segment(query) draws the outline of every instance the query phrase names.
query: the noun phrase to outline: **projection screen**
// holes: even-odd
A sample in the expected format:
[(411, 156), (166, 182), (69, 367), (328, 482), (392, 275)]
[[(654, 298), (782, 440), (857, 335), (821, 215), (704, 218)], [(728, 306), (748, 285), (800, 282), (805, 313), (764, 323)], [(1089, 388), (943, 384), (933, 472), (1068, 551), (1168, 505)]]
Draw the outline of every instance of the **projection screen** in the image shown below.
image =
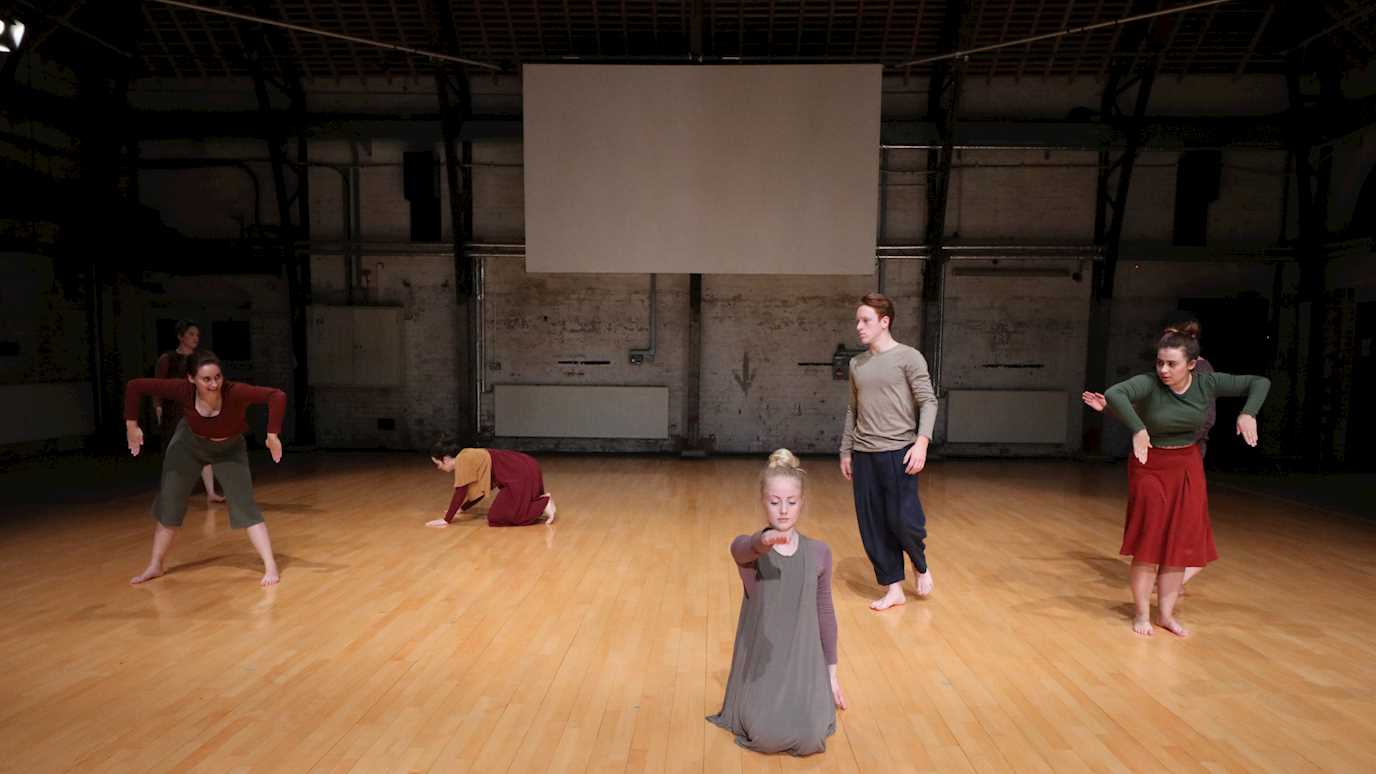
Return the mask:
[(874, 272), (880, 133), (881, 65), (665, 66), (528, 65), (523, 68), (524, 180), (527, 271), (536, 272), (867, 274)]

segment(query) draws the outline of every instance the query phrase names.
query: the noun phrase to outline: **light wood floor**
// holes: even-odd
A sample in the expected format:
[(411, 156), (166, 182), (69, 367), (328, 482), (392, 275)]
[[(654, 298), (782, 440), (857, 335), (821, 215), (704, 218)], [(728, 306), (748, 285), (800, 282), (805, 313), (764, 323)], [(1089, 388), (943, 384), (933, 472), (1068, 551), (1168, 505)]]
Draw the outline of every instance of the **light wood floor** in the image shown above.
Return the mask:
[(128, 474), (152, 478), (101, 503), (80, 476), (66, 480), (81, 502), (15, 507), (0, 523), (0, 769), (27, 772), (492, 772), (1055, 771), (1374, 771), (1376, 757), (1376, 524), (1214, 486), (1211, 504), (1222, 559), (1191, 585), (1181, 613), (1195, 637), (1139, 639), (1129, 632), (1125, 563), (1117, 557), (1124, 489), (1122, 468), (1103, 464), (942, 461), (923, 476), (936, 596), (881, 615), (865, 607), (876, 590), (857, 535), (849, 492), (831, 460), (813, 460), (805, 532), (830, 544), (835, 555), (842, 683), (851, 703), (824, 755), (803, 759), (752, 754), (703, 719), (721, 704), (741, 590), (726, 549), (730, 538), (757, 526), (756, 460), (553, 456), (543, 462), (562, 517), (552, 528), (491, 529), (474, 520), (438, 532), (421, 527), (447, 504), (450, 480), (417, 455), (303, 454), (274, 469), (257, 455), (258, 491), (284, 571), (279, 588), (260, 590), (258, 562), (244, 534), (227, 529), (225, 512), (193, 508), (164, 578), (136, 589), (125, 583), (146, 561), (153, 470), (126, 459)]

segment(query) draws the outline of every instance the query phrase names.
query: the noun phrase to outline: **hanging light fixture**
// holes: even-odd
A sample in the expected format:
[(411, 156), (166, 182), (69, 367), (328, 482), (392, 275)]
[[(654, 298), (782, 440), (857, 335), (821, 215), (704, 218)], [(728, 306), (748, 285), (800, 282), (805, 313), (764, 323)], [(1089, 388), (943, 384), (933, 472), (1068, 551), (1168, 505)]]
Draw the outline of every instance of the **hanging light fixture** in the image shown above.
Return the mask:
[(22, 40), (26, 26), (17, 20), (7, 21), (0, 19), (0, 53), (10, 53), (17, 50)]

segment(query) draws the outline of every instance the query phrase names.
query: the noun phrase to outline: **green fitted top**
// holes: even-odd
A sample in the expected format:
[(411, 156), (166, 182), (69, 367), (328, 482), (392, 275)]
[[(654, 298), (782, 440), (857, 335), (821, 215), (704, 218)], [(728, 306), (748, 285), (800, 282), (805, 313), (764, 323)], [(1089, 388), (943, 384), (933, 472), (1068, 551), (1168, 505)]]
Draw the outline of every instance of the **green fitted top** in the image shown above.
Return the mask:
[(1108, 403), (1133, 433), (1146, 428), (1154, 446), (1186, 446), (1195, 442), (1198, 430), (1203, 426), (1210, 403), (1218, 396), (1232, 397), (1246, 395), (1247, 401), (1241, 412), (1255, 417), (1266, 397), (1271, 384), (1269, 379), (1259, 376), (1194, 371), (1189, 385), (1183, 394), (1176, 394), (1154, 374), (1141, 374), (1112, 386), (1104, 393)]

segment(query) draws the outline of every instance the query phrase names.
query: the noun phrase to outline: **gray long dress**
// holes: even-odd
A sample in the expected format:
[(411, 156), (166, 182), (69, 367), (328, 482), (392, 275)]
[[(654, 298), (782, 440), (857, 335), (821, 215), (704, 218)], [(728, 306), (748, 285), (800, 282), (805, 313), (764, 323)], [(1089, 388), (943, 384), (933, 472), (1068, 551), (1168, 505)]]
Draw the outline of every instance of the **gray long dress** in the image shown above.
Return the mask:
[(835, 731), (835, 712), (827, 664), (822, 650), (817, 605), (818, 572), (813, 541), (801, 535), (798, 550), (788, 558), (772, 550), (757, 558), (755, 591), (743, 598), (722, 710), (707, 721), (735, 734), (739, 745), (763, 753), (788, 752), (800, 756), (825, 751), (825, 739)]

